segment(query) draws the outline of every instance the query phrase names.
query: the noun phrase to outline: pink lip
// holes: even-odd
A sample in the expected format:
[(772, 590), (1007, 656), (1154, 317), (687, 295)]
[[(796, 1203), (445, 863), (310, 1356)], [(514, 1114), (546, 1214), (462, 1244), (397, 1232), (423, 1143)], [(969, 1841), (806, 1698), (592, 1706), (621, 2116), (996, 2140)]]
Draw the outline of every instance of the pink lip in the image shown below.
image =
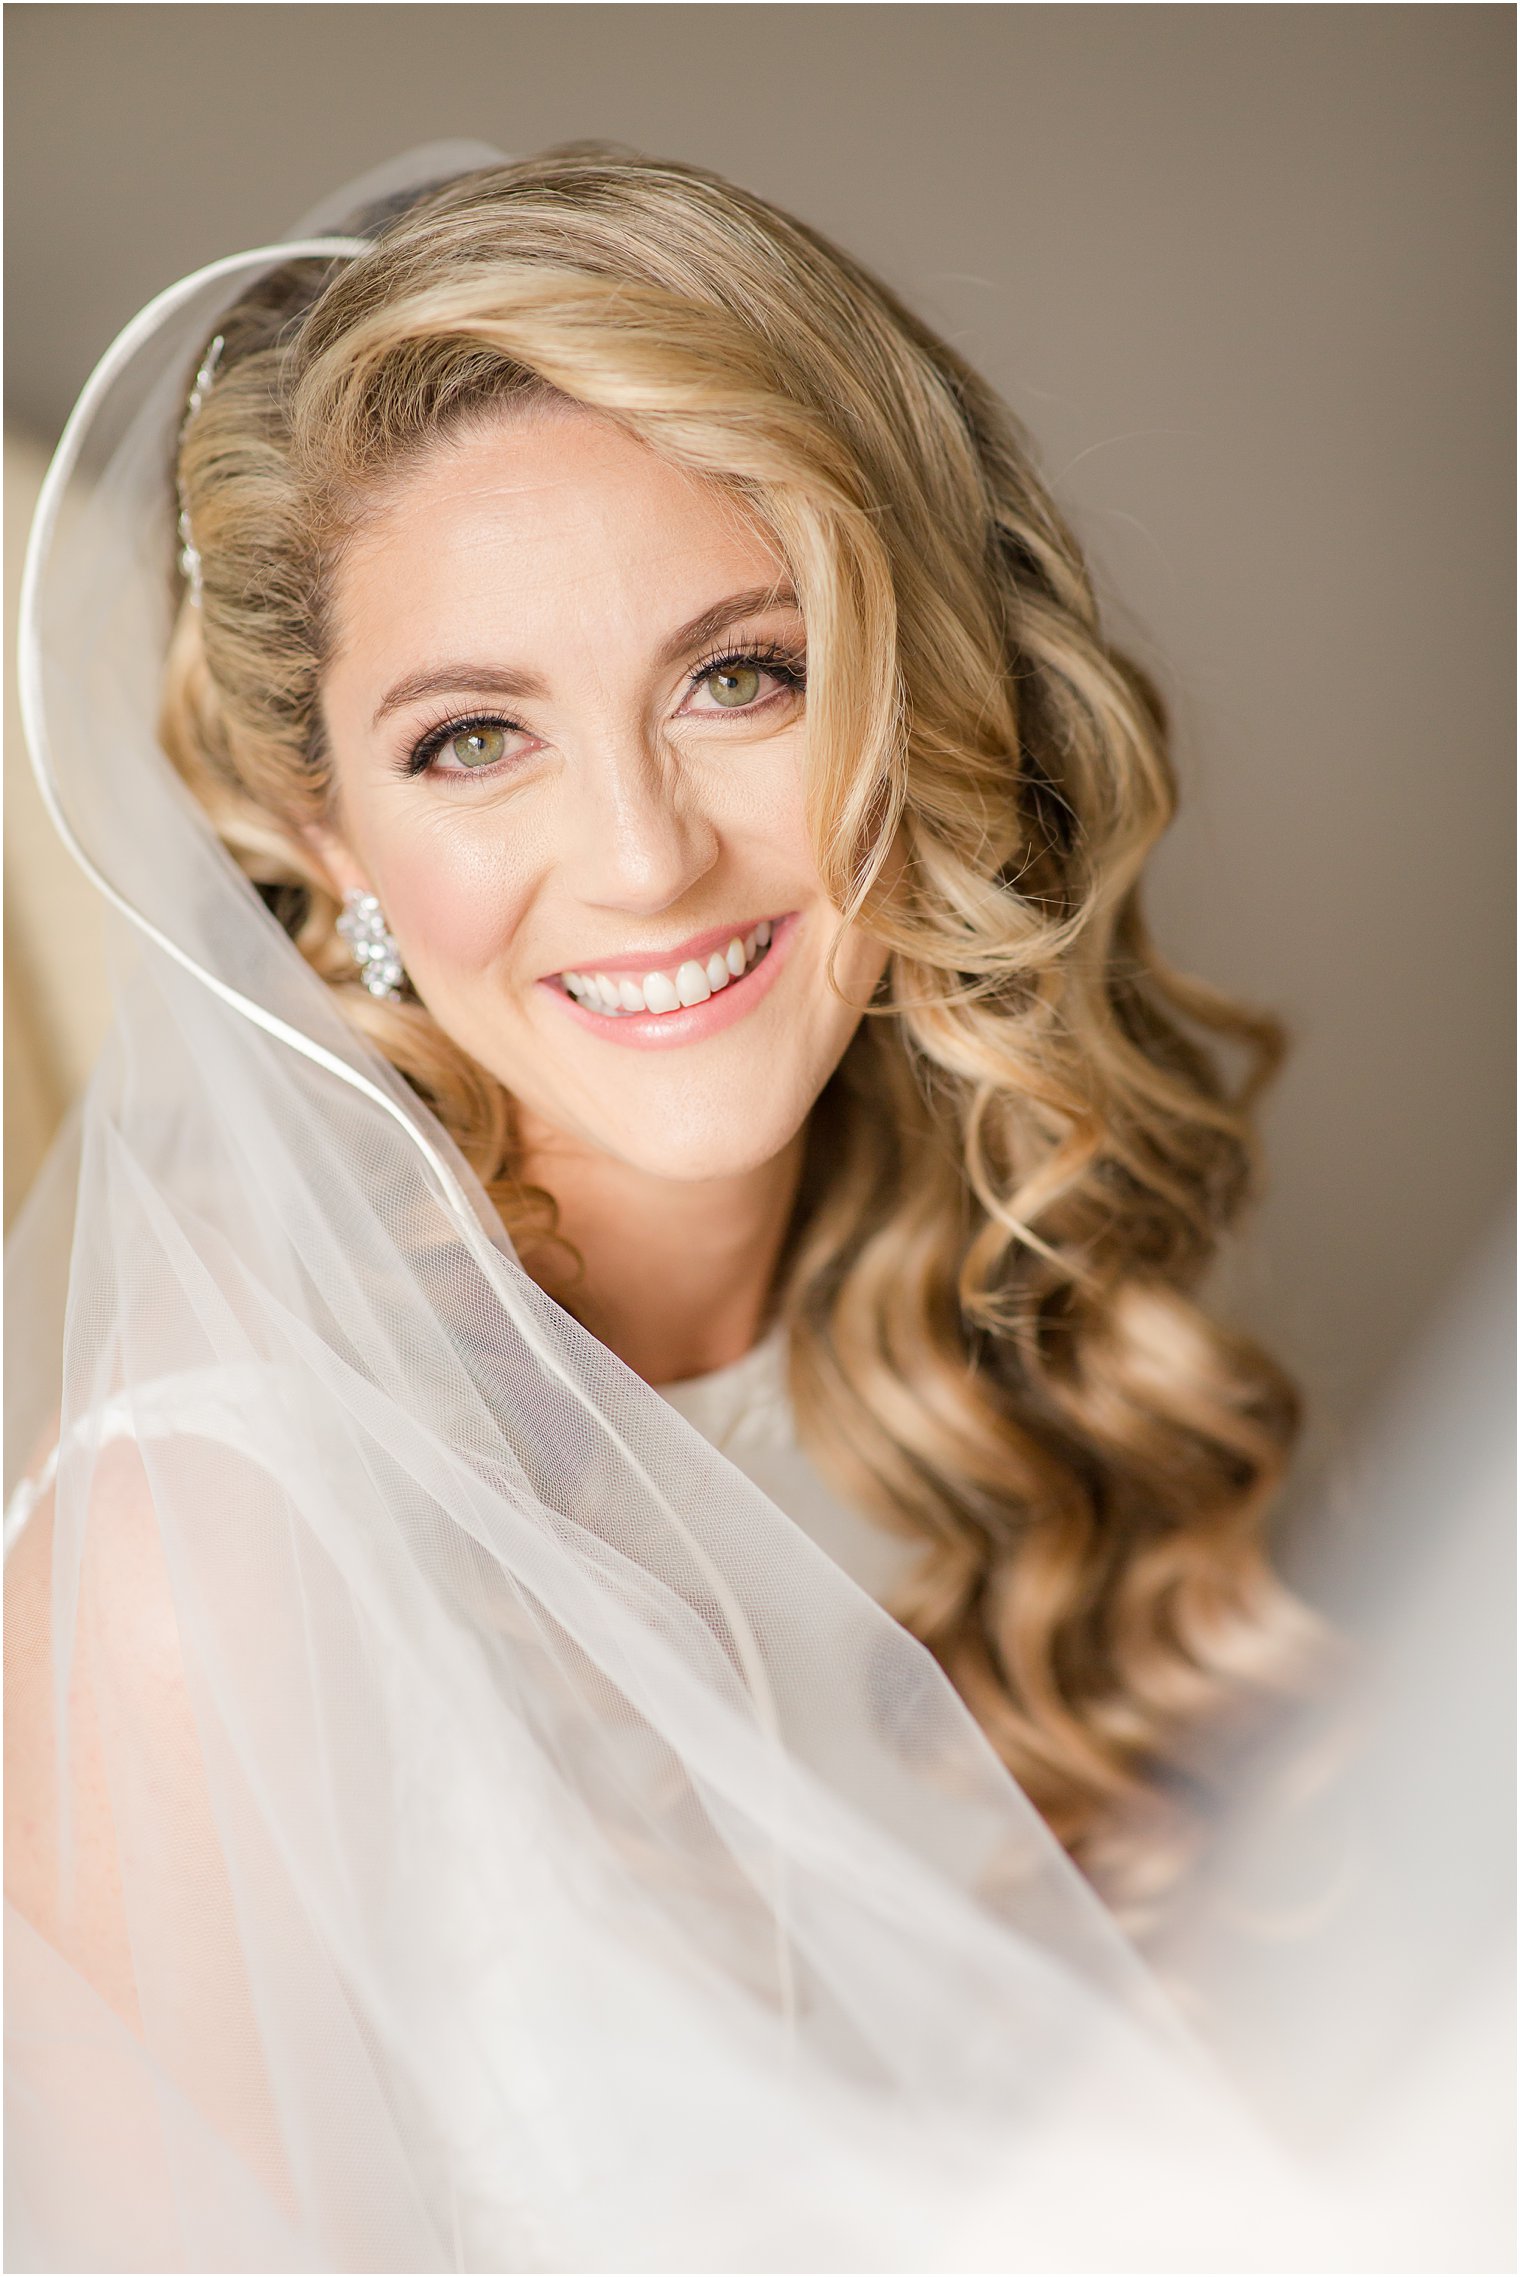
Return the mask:
[[(690, 959), (704, 962), (712, 952), (725, 950), (732, 939), (745, 940), (767, 914), (763, 912), (743, 925), (728, 924), (711, 928), (669, 948), (658, 952), (642, 951), (624, 955), (593, 958), (559, 969), (582, 973), (627, 973), (642, 979), (647, 972), (662, 970), (673, 974), (679, 964)], [(554, 974), (541, 976), (547, 981), (559, 978)], [(779, 927), (780, 920), (772, 920)]]
[[(601, 1038), (634, 1049), (671, 1048), (704, 1040), (741, 1020), (765, 995), (785, 962), (796, 929), (797, 911), (773, 921), (773, 936), (768, 952), (744, 974), (700, 1004), (667, 1015), (636, 1014), (608, 1017), (589, 1011), (549, 978), (537, 982), (566, 1015)], [(689, 952), (698, 956), (703, 945), (717, 948), (734, 936), (733, 927), (698, 937)], [(625, 958), (600, 964), (590, 969), (602, 971), (665, 969)]]

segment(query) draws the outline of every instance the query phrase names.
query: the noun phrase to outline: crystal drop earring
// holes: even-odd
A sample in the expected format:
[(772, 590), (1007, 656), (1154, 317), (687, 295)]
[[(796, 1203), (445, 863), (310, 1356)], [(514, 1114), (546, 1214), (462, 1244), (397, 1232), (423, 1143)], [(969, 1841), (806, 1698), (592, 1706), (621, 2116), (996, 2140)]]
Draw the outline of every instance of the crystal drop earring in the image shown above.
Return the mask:
[(398, 946), (387, 926), (378, 899), (370, 893), (352, 892), (345, 896), (343, 911), (337, 920), (337, 929), (348, 942), (363, 985), (376, 999), (399, 1000), (405, 975)]

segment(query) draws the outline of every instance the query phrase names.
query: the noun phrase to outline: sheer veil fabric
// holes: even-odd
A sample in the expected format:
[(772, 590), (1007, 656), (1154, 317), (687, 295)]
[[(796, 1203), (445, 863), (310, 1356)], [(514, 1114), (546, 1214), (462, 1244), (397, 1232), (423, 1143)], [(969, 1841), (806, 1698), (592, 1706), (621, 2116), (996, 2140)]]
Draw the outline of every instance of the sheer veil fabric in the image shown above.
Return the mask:
[[(54, 1726), (35, 1811), (57, 1873), (47, 1921), (7, 1908), (9, 2262), (14, 2269), (466, 2269), (1281, 2268), (1300, 2187), (1252, 2128), (924, 1651), (727, 1461), (532, 1283), (446, 1133), (359, 1037), (227, 856), (155, 743), (156, 691), (173, 609), (171, 451), (191, 375), (223, 305), (292, 250), (363, 260), (365, 238), (328, 235), (376, 197), (496, 155), (428, 151), (342, 195), (285, 244), (219, 264), (165, 293), (110, 352), (69, 425), (38, 516), (24, 598), (24, 701), (35, 762), (61, 825), (113, 904), (115, 1024), (97, 1075), (18, 1226), (10, 1257), (9, 1560), (25, 1614), (8, 1642), (19, 1677), (42, 1672)], [(73, 1834), (79, 1796), (108, 1803), (110, 1857), (83, 1856)]]

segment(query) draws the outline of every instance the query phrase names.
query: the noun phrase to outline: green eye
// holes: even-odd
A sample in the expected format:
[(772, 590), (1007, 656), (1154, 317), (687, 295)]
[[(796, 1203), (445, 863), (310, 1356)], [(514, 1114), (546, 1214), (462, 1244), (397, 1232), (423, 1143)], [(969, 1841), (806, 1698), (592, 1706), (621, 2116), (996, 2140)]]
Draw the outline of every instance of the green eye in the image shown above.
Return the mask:
[(718, 703), (731, 708), (743, 707), (753, 702), (760, 691), (761, 674), (754, 666), (737, 664), (720, 668), (707, 675), (707, 684)]
[(491, 765), (506, 755), (506, 730), (499, 726), (484, 725), (462, 730), (451, 737), (444, 748), (463, 769), (476, 769)]

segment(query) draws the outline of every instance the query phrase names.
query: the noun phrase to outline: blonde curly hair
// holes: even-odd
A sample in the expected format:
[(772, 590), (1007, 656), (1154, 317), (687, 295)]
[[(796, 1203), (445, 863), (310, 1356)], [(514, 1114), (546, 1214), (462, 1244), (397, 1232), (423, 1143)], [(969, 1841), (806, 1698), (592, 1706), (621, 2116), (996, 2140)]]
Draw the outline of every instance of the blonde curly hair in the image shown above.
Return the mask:
[[(302, 827), (326, 816), (330, 786), (319, 707), (333, 566), (377, 491), (452, 423), (535, 393), (570, 399), (737, 493), (777, 539), (809, 631), (808, 800), (817, 867), (832, 901), (891, 951), (882, 985), (810, 1120), (803, 1185), (775, 1284), (800, 1437), (845, 1498), (927, 1549), (891, 1610), (929, 1647), (1060, 1839), (1134, 1930), (1148, 1926), (1195, 1840), (1204, 1740), (1298, 1678), (1314, 1625), (1271, 1575), (1263, 1522), (1296, 1428), (1292, 1389), (1258, 1348), (1209, 1320), (1191, 1294), (1251, 1184), (1250, 1104), (1281, 1049), (1275, 1026), (1166, 969), (1144, 929), (1137, 880), (1175, 805), (1163, 718), (1152, 688), (1105, 641), (1080, 551), (1041, 485), (1018, 427), (985, 384), (877, 281), (803, 225), (706, 172), (582, 146), (463, 176), (369, 221), (373, 250), (349, 266), (295, 262), (262, 281), (223, 321), (223, 364), (177, 466), (202, 562), (202, 607), (182, 609), (166, 681), (163, 740), (229, 846), (349, 1012), (445, 1120), (527, 1256), (553, 1236), (553, 1202), (518, 1181), (512, 1100), (414, 1002), (376, 1003), (358, 984)], [(1228, 1083), (1216, 1045), (1241, 1048), (1246, 1074)]]

